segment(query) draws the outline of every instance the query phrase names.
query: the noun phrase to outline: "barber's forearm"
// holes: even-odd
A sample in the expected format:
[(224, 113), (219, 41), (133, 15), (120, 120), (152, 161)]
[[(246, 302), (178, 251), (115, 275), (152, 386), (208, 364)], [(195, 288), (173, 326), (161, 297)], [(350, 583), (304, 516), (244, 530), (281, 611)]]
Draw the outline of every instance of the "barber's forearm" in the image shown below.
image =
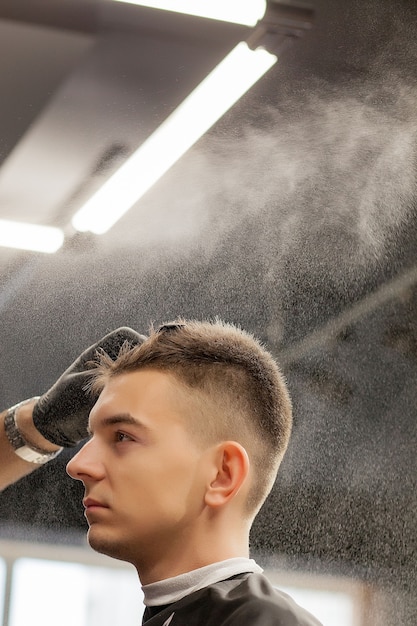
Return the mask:
[[(40, 466), (37, 464), (25, 461), (16, 454), (6, 434), (4, 427), (4, 420), (8, 410), (0, 413), (0, 491), (24, 476), (32, 472)], [(32, 412), (35, 400), (18, 408), (16, 412), (16, 423), (23, 438), (46, 452), (53, 452), (60, 448), (47, 440), (38, 432), (33, 423), (32, 418)]]

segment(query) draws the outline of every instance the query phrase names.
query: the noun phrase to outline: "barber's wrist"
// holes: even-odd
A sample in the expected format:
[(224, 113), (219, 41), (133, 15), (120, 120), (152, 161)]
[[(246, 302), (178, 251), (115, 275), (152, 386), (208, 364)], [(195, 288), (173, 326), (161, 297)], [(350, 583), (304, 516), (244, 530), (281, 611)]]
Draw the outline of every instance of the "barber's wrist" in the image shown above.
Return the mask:
[(33, 423), (32, 417), (33, 409), (38, 398), (34, 398), (22, 402), (8, 409), (4, 417), (4, 428), (6, 436), (15, 454), (24, 461), (31, 464), (42, 465), (52, 460), (64, 449), (48, 441), (38, 432)]
[(19, 406), (15, 412), (15, 422), (18, 429), (24, 439), (46, 452), (55, 452), (60, 450), (60, 446), (56, 445), (45, 438), (37, 429), (33, 422), (32, 414), (33, 412), (33, 408), (38, 398), (32, 398)]

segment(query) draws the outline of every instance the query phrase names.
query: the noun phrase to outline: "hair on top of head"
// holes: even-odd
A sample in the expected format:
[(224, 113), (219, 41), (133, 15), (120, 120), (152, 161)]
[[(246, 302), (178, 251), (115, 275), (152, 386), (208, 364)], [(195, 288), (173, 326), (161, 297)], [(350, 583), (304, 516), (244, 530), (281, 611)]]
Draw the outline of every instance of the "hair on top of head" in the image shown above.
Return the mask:
[(141, 344), (134, 347), (123, 346), (115, 362), (105, 354), (98, 355), (98, 363), (93, 373), (92, 389), (98, 393), (112, 377), (142, 369), (155, 369), (171, 374), (187, 392), (187, 401), (191, 408), (190, 430), (208, 442), (227, 440), (236, 440), (246, 448), (253, 470), (254, 477), (248, 504), (248, 512), (256, 513), (271, 489), (290, 436), (292, 419), (291, 402), (285, 382), (276, 362), (259, 340), (236, 325), (218, 320), (201, 322), (193, 320), (178, 319), (155, 328), (151, 327), (149, 337)]

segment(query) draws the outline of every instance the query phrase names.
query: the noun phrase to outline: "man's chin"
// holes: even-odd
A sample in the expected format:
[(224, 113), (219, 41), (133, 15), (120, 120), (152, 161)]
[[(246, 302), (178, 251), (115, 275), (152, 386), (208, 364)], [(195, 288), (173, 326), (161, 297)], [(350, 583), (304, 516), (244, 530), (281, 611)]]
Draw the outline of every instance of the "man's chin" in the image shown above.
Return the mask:
[(87, 534), (87, 539), (90, 546), (94, 551), (119, 560), (127, 561), (128, 559), (123, 554), (123, 545), (113, 540), (96, 529), (90, 527)]

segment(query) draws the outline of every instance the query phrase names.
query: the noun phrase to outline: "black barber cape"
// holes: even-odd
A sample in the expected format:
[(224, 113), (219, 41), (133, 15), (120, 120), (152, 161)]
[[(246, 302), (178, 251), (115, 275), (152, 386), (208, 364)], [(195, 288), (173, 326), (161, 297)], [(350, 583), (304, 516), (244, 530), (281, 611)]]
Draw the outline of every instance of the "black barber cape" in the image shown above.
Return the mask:
[(146, 607), (143, 620), (143, 626), (321, 626), (320, 622), (299, 606), (286, 594), (274, 588), (264, 575), (256, 573), (244, 573), (210, 585), (194, 592), (169, 605), (162, 607), (158, 606)]

